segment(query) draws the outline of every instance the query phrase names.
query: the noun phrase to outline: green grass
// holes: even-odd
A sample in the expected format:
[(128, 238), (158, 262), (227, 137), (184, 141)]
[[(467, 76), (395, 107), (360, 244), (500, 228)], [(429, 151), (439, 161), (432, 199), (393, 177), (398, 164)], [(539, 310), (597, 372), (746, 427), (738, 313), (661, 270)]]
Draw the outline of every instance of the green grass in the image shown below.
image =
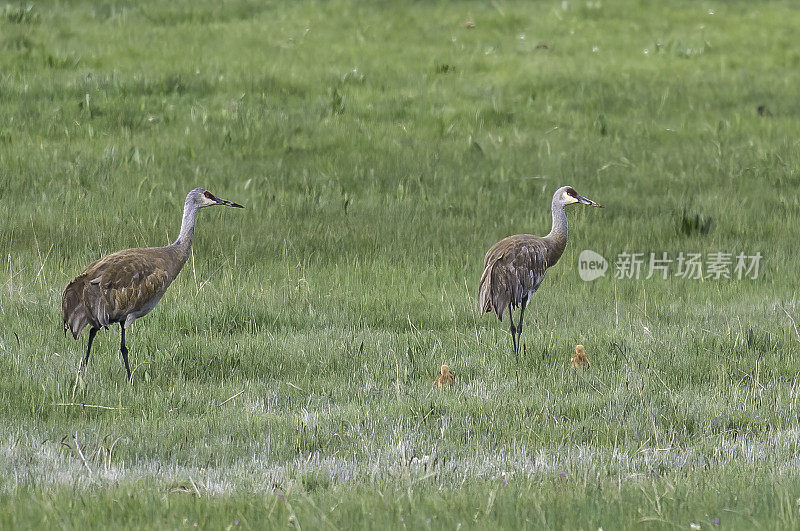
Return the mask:
[[(799, 10), (790, 2), (569, 2), (43, 2), (0, 5), (0, 527), (264, 527), (517, 527), (584, 528), (703, 526), (789, 528), (800, 526), (800, 371), (796, 243), (800, 237)], [(197, 185), (246, 206), (246, 210), (208, 209), (199, 215), (193, 258), (154, 311), (127, 333), (135, 382), (128, 386), (117, 349), (119, 328), (98, 335), (85, 379), (75, 376), (85, 345), (61, 334), (59, 297), (66, 284), (94, 259), (120, 248), (166, 244), (176, 237), (184, 194)], [(570, 207), (570, 242), (528, 311), (519, 367), (515, 366), (506, 324), (476, 312), (477, 285), (486, 248), (507, 234), (548, 232), (550, 195), (566, 183), (607, 208)], [(576, 258), (587, 247), (612, 260), (621, 252), (762, 252), (761, 274), (757, 280), (579, 280)], [(456, 388), (440, 394), (430, 386), (442, 362), (457, 372)], [(573, 372), (568, 361), (577, 342), (586, 345), (592, 367)]]

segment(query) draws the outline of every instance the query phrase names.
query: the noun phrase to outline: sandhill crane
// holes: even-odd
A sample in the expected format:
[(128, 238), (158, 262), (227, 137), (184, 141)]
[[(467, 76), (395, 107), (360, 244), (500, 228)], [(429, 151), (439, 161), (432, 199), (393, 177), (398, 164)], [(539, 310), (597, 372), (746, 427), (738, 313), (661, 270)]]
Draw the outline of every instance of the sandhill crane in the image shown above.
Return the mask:
[(448, 365), (442, 365), (440, 369), (440, 375), (436, 379), (434, 383), (440, 390), (447, 386), (452, 386), (454, 383), (454, 373), (451, 373)]
[(589, 367), (589, 361), (584, 346), (579, 344), (575, 349), (575, 353), (572, 357), (571, 362), (571, 367), (576, 368)]
[[(518, 362), (519, 341), (522, 332), (525, 309), (531, 297), (538, 289), (544, 279), (547, 269), (556, 264), (566, 247), (568, 236), (568, 225), (564, 206), (575, 202), (601, 208), (596, 202), (581, 196), (569, 185), (557, 189), (551, 202), (552, 226), (550, 233), (543, 237), (526, 234), (521, 234), (510, 236), (494, 244), (486, 253), (479, 289), (479, 305), (482, 313), (494, 312), (501, 322), (505, 309), (509, 306), (510, 331), (512, 336), (513, 349)], [(511, 311), (520, 306), (519, 326), (515, 327)]]
[(87, 348), (82, 368), (87, 365), (93, 340), (98, 330), (114, 323), (120, 323), (121, 335), (120, 349), (128, 379), (132, 380), (125, 342), (125, 331), (134, 321), (150, 312), (160, 300), (189, 257), (193, 238), (197, 211), (204, 207), (218, 205), (242, 208), (242, 205), (218, 198), (203, 188), (194, 188), (186, 197), (180, 233), (175, 242), (164, 247), (137, 248), (122, 250), (106, 256), (94, 262), (81, 274), (68, 284), (62, 296), (62, 314), (65, 333), (68, 329), (76, 340), (85, 326), (90, 326)]

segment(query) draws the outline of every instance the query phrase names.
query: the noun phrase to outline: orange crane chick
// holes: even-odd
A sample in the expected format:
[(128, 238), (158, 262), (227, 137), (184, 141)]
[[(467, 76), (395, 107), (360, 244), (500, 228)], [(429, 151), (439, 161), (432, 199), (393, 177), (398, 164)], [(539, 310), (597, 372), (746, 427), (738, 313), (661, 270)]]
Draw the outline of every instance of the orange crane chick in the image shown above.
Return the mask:
[(575, 353), (571, 360), (571, 366), (574, 368), (584, 368), (589, 366), (589, 361), (584, 346), (579, 344), (575, 349)]
[(454, 374), (450, 372), (450, 369), (448, 365), (442, 365), (440, 371), (440, 375), (435, 379), (434, 385), (440, 389), (440, 390), (447, 386), (452, 386), (454, 383)]

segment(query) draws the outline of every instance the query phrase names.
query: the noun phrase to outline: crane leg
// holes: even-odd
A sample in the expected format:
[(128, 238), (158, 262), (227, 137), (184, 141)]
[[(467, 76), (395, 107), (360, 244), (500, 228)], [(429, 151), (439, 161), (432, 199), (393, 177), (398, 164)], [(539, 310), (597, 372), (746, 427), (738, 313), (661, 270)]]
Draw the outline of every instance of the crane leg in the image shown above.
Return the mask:
[(519, 323), (517, 327), (517, 350), (521, 342), (521, 336), (523, 329), (523, 325), (524, 315), (527, 303), (527, 298), (523, 298), (521, 305), (521, 311), (520, 316)]
[(121, 331), (121, 338), (120, 351), (122, 355), (124, 364), (127, 374), (128, 380), (131, 381), (131, 373), (129, 368), (128, 355), (128, 350), (125, 344), (125, 329), (123, 323), (120, 323)]
[(514, 324), (513, 319), (513, 313), (511, 307), (508, 308), (509, 311), (510, 327), (510, 332), (512, 337), (512, 341), (515, 355), (518, 363), (518, 350), (519, 346), (517, 340), (517, 330)]
[(86, 353), (85, 357), (83, 361), (82, 368), (84, 368), (87, 366), (90, 354), (92, 344), (95, 336), (99, 329), (94, 327), (90, 329), (89, 334)]

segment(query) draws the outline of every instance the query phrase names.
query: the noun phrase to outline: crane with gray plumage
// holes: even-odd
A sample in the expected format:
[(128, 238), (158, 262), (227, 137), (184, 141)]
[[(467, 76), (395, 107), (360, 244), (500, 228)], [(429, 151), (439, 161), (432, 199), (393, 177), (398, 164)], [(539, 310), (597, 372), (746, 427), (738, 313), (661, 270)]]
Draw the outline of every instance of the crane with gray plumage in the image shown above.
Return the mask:
[[(510, 329), (514, 352), (518, 362), (519, 343), (523, 327), (525, 309), (531, 298), (541, 285), (548, 269), (557, 263), (566, 247), (568, 236), (568, 225), (564, 205), (576, 203), (598, 207), (602, 206), (580, 195), (570, 186), (563, 186), (555, 192), (551, 203), (552, 225), (550, 233), (543, 237), (526, 234), (520, 234), (507, 237), (494, 244), (486, 253), (479, 289), (479, 304), (482, 314), (492, 312), (502, 321), (505, 308), (509, 308)], [(515, 328), (512, 311), (520, 307), (519, 324)]]
[(121, 335), (120, 350), (129, 382), (131, 377), (125, 340), (125, 330), (137, 319), (149, 313), (161, 299), (170, 284), (181, 270), (190, 255), (194, 232), (196, 215), (200, 208), (217, 205), (239, 208), (244, 206), (216, 197), (203, 188), (195, 188), (186, 195), (180, 234), (173, 244), (161, 247), (135, 248), (115, 252), (94, 262), (82, 273), (68, 284), (62, 296), (62, 315), (65, 334), (68, 329), (76, 340), (85, 326), (90, 326), (87, 348), (81, 368), (84, 369), (88, 362), (93, 340), (98, 330), (115, 323), (120, 323)]

